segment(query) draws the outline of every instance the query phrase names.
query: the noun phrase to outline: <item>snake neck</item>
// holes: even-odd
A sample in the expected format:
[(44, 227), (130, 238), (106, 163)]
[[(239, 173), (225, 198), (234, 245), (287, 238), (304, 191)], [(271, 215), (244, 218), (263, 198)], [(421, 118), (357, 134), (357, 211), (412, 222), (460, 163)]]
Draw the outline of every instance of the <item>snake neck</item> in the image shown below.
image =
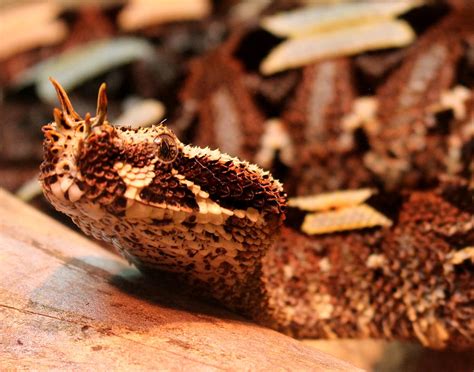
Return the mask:
[[(156, 275), (163, 271), (173, 273), (173, 277), (193, 287), (193, 292), (205, 297), (212, 297), (229, 308), (252, 316), (259, 303), (265, 302), (265, 286), (262, 282), (262, 271), (266, 255), (278, 238), (284, 215), (275, 215), (264, 217), (258, 213), (232, 212), (232, 215), (194, 212), (188, 214), (170, 209), (161, 210), (149, 209), (140, 204), (140, 209), (146, 218), (125, 218), (109, 212), (86, 199), (76, 202), (72, 208), (63, 196), (54, 194), (56, 188), (53, 184), (52, 191), (46, 186), (45, 193), (50, 202), (58, 209), (69, 215), (76, 224), (87, 234), (112, 245), (131, 263), (143, 272)], [(132, 204), (124, 213), (132, 212), (136, 205)]]

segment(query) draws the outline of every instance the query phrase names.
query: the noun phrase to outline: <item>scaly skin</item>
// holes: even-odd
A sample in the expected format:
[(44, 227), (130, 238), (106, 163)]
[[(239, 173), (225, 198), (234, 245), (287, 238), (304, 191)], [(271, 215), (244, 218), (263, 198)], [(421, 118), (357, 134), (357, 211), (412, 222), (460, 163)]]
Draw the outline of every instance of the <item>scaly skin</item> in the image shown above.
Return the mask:
[[(114, 127), (106, 119), (105, 85), (99, 90), (97, 116), (81, 118), (74, 110), (66, 94), (59, 84), (53, 80), (63, 110), (54, 109), (54, 122), (43, 126), (45, 155), (40, 178), (46, 198), (60, 211), (68, 215), (85, 233), (115, 246), (122, 255), (143, 271), (158, 270), (170, 271), (205, 295), (211, 296), (230, 308), (278, 330), (299, 337), (377, 337), (419, 340), (428, 347), (473, 347), (474, 331), (472, 301), (474, 291), (469, 249), (461, 258), (453, 259), (460, 247), (441, 238), (445, 227), (436, 213), (428, 213), (433, 205), (443, 205), (443, 215), (452, 217), (456, 224), (467, 231), (474, 231), (473, 215), (445, 201), (435, 192), (414, 193), (403, 202), (398, 218), (399, 223), (390, 228), (373, 228), (355, 232), (328, 234), (318, 238), (310, 237), (284, 226), (286, 197), (281, 184), (268, 173), (253, 165), (217, 151), (183, 145), (169, 129), (162, 125), (135, 130)], [(419, 210), (426, 210), (424, 221), (416, 219)]]

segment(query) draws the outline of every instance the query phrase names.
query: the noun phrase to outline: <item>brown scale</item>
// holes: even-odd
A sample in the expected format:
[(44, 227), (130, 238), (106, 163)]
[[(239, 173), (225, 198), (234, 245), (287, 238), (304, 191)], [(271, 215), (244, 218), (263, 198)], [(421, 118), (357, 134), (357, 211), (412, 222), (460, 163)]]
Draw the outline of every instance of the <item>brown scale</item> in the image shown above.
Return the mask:
[(119, 156), (119, 149), (113, 143), (113, 139), (117, 137), (113, 127), (106, 127), (98, 134), (92, 133), (84, 143), (78, 161), (78, 166), (84, 179), (84, 186), (85, 196), (92, 201), (97, 202), (104, 206), (107, 206), (107, 210), (116, 214), (123, 214), (126, 206), (126, 201), (123, 196), (126, 190), (126, 186), (124, 182), (113, 167)]
[[(140, 168), (150, 165), (152, 160), (155, 156), (156, 146), (152, 143), (143, 143), (123, 145), (118, 141), (118, 135), (113, 127), (109, 126), (99, 134), (92, 133), (84, 146), (78, 163), (87, 185), (86, 196), (90, 199), (108, 206), (108, 210), (117, 214), (122, 214), (126, 206), (126, 200), (123, 196), (126, 190), (126, 185), (113, 167), (115, 163), (122, 162)], [(143, 189), (140, 194), (142, 200), (157, 203), (166, 203), (172, 205), (185, 205), (194, 210), (198, 208), (195, 198), (191, 191), (184, 185), (179, 184), (179, 180), (169, 174), (172, 165), (160, 164), (155, 171), (155, 176), (151, 184)]]
[[(404, 270), (410, 269), (410, 277), (404, 277), (408, 285), (404, 290), (405, 296), (412, 296), (414, 301), (413, 306), (425, 302), (424, 294), (433, 293), (435, 286), (443, 291), (444, 299), (437, 308), (433, 309), (434, 314), (447, 330), (450, 338), (448, 342), (453, 342), (467, 347), (474, 337), (474, 330), (471, 323), (474, 314), (472, 307), (472, 294), (474, 294), (474, 285), (472, 279), (472, 267), (461, 265), (447, 273), (443, 265), (448, 254), (460, 248), (450, 245), (448, 239), (440, 233), (446, 226), (446, 221), (461, 223), (471, 221), (471, 233), (474, 232), (474, 218), (471, 214), (460, 210), (445, 201), (433, 193), (413, 193), (401, 210), (399, 225), (388, 242), (386, 251), (391, 257), (393, 262), (402, 261), (400, 266), (394, 268), (401, 274), (396, 277), (402, 276)], [(427, 308), (425, 314), (431, 309)], [(413, 284), (411, 289), (408, 284)]]
[(155, 156), (156, 149), (156, 145), (149, 143), (140, 143), (136, 144), (128, 144), (124, 146), (120, 146), (119, 155), (117, 158), (118, 161), (132, 165), (134, 167), (142, 168), (151, 164), (151, 162)]
[(274, 213), (282, 213), (282, 202), (284, 199), (284, 193), (278, 190), (271, 179), (257, 176), (231, 164), (224, 164), (216, 160), (211, 160), (204, 157), (199, 159), (193, 158), (182, 157), (175, 166), (177, 167), (178, 173), (183, 175), (189, 180), (202, 187), (209, 194), (211, 199), (222, 206), (228, 208), (245, 210), (252, 207), (259, 211), (264, 211)]
[[(406, 124), (418, 119), (430, 105), (437, 102), (442, 91), (450, 87), (454, 79), (456, 63), (461, 56), (463, 38), (474, 31), (471, 22), (473, 13), (465, 10), (452, 15), (421, 37), (412, 48), (404, 64), (394, 73), (378, 91), (380, 102), (379, 116), (385, 124), (381, 133), (381, 138), (390, 140), (390, 135), (396, 134), (400, 135), (400, 130), (404, 129), (408, 135), (414, 128)], [(423, 89), (417, 91), (407, 84), (410, 78), (424, 84)], [(418, 62), (420, 68), (418, 79), (413, 74), (413, 69)], [(400, 116), (404, 110), (408, 110), (404, 122)], [(421, 68), (420, 60), (424, 60), (424, 72)], [(407, 96), (405, 101), (400, 101), (403, 95)]]
[[(440, 188), (439, 193), (430, 195), (430, 199), (426, 197), (422, 198), (416, 194), (412, 196), (412, 200), (423, 208), (424, 213), (405, 215), (402, 216), (400, 223), (404, 225), (413, 224), (422, 224), (429, 229), (448, 242), (451, 246), (459, 249), (468, 246), (474, 246), (474, 224), (473, 201), (474, 192), (461, 185), (450, 184)], [(464, 202), (456, 206), (457, 198), (461, 198)], [(465, 202), (471, 200), (470, 204)], [(443, 199), (443, 195), (447, 197)]]
[(50, 123), (42, 127), (42, 131), (45, 137), (43, 141), (44, 159), (40, 169), (42, 174), (49, 173), (52, 169), (54, 164), (56, 164), (59, 158), (58, 151), (54, 151), (53, 149), (62, 136), (59, 132), (58, 133)]
[[(373, 229), (360, 232), (340, 233), (311, 238), (284, 228), (282, 238), (264, 258), (263, 273), (270, 299), (276, 308), (272, 318), (257, 318), (284, 332), (300, 337), (362, 337), (410, 339), (416, 338), (427, 346), (441, 348), (451, 345), (462, 348), (471, 346), (474, 334), (472, 326), (473, 310), (470, 304), (474, 290), (472, 278), (472, 265), (467, 261), (446, 274), (445, 264), (447, 255), (453, 253), (453, 246), (438, 232), (444, 228), (446, 221), (474, 222), (471, 214), (461, 211), (432, 192), (418, 192), (406, 199), (401, 208), (398, 224), (392, 229)], [(368, 267), (371, 258), (380, 257), (380, 262)]]
[(341, 124), (343, 116), (350, 112), (355, 95), (353, 77), (351, 71), (352, 65), (348, 59), (335, 59), (317, 63), (304, 68), (302, 81), (296, 91), (296, 96), (282, 116), (295, 145), (295, 162), (287, 182), (287, 187), (291, 194), (302, 195), (337, 189), (363, 187), (371, 184), (370, 175), (363, 165), (353, 134), (343, 128)]
[(294, 100), (290, 104), (288, 109), (283, 116), (288, 123), (291, 135), (295, 143), (313, 146), (317, 144), (325, 144), (341, 134), (343, 130), (338, 123), (341, 117), (350, 111), (355, 94), (350, 60), (345, 59), (335, 59), (317, 63), (304, 68), (302, 81), (296, 92)]
[[(456, 84), (458, 64), (464, 54), (464, 40), (470, 35), (474, 34), (472, 23), (473, 11), (470, 7), (454, 12), (422, 36), (409, 51), (405, 60), (401, 67), (391, 75), (378, 91), (379, 102), (378, 117), (382, 124), (376, 133), (371, 134), (369, 140), (372, 148), (373, 164), (377, 164), (377, 168), (368, 165), (382, 180), (387, 188), (394, 189), (401, 185), (412, 187), (422, 184), (432, 184), (436, 181), (437, 175), (444, 171), (447, 149), (447, 135), (436, 131), (436, 116), (429, 108), (440, 101), (441, 94)], [(448, 130), (451, 123), (443, 122), (437, 125)]]
[(185, 206), (193, 210), (199, 210), (195, 197), (191, 190), (185, 185), (181, 184), (178, 179), (171, 174), (172, 164), (163, 165), (162, 163), (155, 171), (155, 176), (151, 184), (144, 188), (140, 193), (140, 198), (145, 201), (159, 204), (164, 203), (171, 205), (180, 206), (180, 205)]

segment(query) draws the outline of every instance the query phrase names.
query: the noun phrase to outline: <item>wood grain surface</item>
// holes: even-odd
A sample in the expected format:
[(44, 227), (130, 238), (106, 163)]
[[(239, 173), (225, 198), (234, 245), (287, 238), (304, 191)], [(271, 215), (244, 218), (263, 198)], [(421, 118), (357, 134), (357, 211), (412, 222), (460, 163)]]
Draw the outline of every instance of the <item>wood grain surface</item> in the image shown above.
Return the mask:
[(50, 369), (73, 370), (137, 369), (198, 370), (290, 370), (353, 371), (357, 368), (274, 331), (257, 326), (222, 309), (189, 299), (171, 285), (147, 281), (133, 268), (120, 258), (0, 190), (0, 369)]

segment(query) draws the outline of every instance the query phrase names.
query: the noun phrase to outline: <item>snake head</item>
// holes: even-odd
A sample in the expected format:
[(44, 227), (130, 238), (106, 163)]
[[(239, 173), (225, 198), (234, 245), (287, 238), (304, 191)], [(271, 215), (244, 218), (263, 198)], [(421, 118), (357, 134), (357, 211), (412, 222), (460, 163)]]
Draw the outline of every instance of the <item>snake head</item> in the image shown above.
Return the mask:
[[(240, 295), (249, 291), (261, 267), (261, 261), (276, 237), (283, 220), (286, 197), (281, 184), (267, 172), (254, 165), (215, 150), (184, 145), (169, 128), (163, 125), (134, 129), (114, 126), (107, 121), (107, 101), (104, 84), (99, 91), (96, 117), (87, 114), (83, 119), (74, 110), (64, 90), (56, 81), (52, 80), (62, 107), (54, 110), (54, 122), (44, 126), (44, 160), (41, 166), (40, 180), (46, 197), (56, 209), (68, 215), (85, 233), (115, 246), (122, 255), (139, 268), (171, 271), (231, 306), (237, 308), (242, 302)], [(216, 279), (222, 283), (215, 287)]]
[[(101, 84), (98, 95), (96, 116), (92, 117), (88, 112), (83, 119), (74, 109), (65, 91), (57, 81), (51, 78), (52, 83), (56, 90), (61, 109), (55, 108), (53, 112), (54, 121), (42, 127), (45, 138), (43, 143), (44, 151), (44, 160), (41, 166), (40, 180), (46, 195), (50, 201), (61, 202), (60, 210), (72, 209), (73, 204), (85, 197), (97, 206), (109, 206), (110, 210), (119, 213), (123, 211), (127, 201), (123, 198), (133, 194), (133, 189), (139, 190), (148, 184), (160, 170), (162, 176), (170, 171), (170, 165), (178, 156), (183, 146), (171, 130), (162, 125), (136, 130), (116, 127), (107, 121), (107, 100), (105, 83)], [(115, 202), (115, 210), (109, 205)]]
[(214, 150), (184, 145), (169, 128), (161, 124), (146, 128), (133, 129), (113, 126), (107, 119), (107, 100), (105, 83), (100, 86), (97, 102), (97, 111), (94, 117), (87, 113), (83, 119), (74, 109), (66, 93), (57, 81), (52, 79), (62, 109), (54, 109), (54, 121), (44, 126), (44, 160), (42, 164), (40, 178), (46, 196), (57, 208), (70, 214), (89, 213), (82, 210), (77, 211), (78, 205), (86, 203), (100, 211), (98, 217), (106, 213), (131, 219), (156, 219), (170, 211), (184, 220), (213, 220), (219, 221), (235, 214), (245, 217), (282, 220), (285, 197), (281, 184), (268, 173), (254, 165)]

